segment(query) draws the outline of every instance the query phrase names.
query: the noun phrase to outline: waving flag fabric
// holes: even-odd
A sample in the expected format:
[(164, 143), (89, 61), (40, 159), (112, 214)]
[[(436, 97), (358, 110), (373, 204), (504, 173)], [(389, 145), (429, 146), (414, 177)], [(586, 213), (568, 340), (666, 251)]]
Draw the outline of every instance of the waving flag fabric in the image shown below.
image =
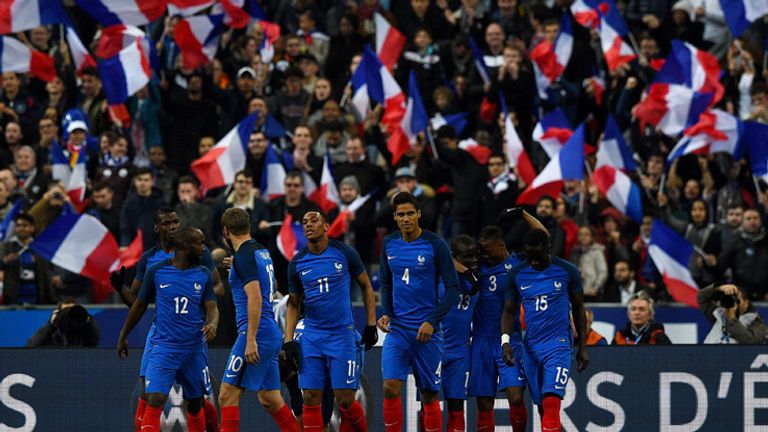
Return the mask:
[(706, 51), (700, 50), (689, 43), (674, 39), (672, 43), (672, 49), (660, 71), (654, 76), (654, 83), (662, 83), (683, 85), (697, 92), (714, 94), (710, 103), (715, 104), (721, 99), (724, 93), (724, 88), (720, 80), (720, 69), (717, 58)]
[(417, 135), (425, 130), (429, 124), (429, 118), (422, 102), (419, 90), (416, 81), (415, 74), (411, 70), (409, 78), (409, 92), (404, 115), (403, 115), (398, 127), (393, 130), (387, 142), (387, 149), (392, 155), (391, 165), (396, 165), (404, 154), (416, 143)]
[(642, 223), (642, 200), (640, 188), (631, 180), (629, 176), (614, 166), (603, 164), (593, 172), (591, 180), (601, 194), (604, 195), (611, 204), (622, 213), (626, 215), (638, 223)]
[(214, 4), (216, 0), (168, 0), (168, 15), (171, 16), (179, 15), (185, 17), (191, 16), (200, 11)]
[(406, 42), (406, 38), (403, 35), (396, 27), (391, 25), (380, 13), (374, 12), (375, 34), (375, 42), (376, 52), (384, 65), (390, 70), (393, 70), (402, 52)]
[(307, 240), (304, 234), (303, 229), (299, 221), (294, 222), (292, 215), (287, 211), (285, 218), (277, 236), (276, 242), (278, 249), (285, 258), (286, 260), (290, 261), (297, 252), (307, 245)]
[(100, 62), (98, 66), (106, 97), (110, 105), (118, 105), (126, 102), (129, 97), (137, 92), (149, 83), (151, 75), (150, 65), (141, 40), (137, 39), (134, 43), (120, 51), (118, 55)]
[(324, 160), (321, 177), (321, 184), (313, 191), (307, 193), (308, 198), (317, 204), (326, 214), (335, 208), (337, 208), (340, 202), (339, 194), (332, 173), (330, 154), (326, 153)]
[(33, 76), (45, 81), (51, 81), (57, 76), (53, 58), (48, 55), (38, 51), (30, 49), (17, 39), (10, 37), (6, 37), (0, 36), (0, 74), (6, 72), (29, 73)]
[(229, 132), (206, 154), (191, 164), (191, 169), (200, 181), (203, 189), (208, 190), (232, 184), (236, 173), (245, 167), (247, 146), (251, 133), (254, 129), (258, 113), (253, 113), (245, 118), (234, 128)]
[(166, 0), (75, 0), (82, 10), (86, 12), (104, 27), (120, 24), (133, 25), (143, 25), (152, 22), (159, 18), (165, 13), (166, 7)]
[(349, 223), (349, 218), (352, 213), (354, 213), (372, 197), (372, 192), (366, 195), (361, 197), (360, 196), (342, 210), (330, 226), (327, 232), (327, 235), (332, 238), (338, 238), (348, 231)]
[(609, 114), (607, 120), (603, 137), (597, 152), (596, 168), (606, 165), (612, 166), (625, 172), (634, 171), (637, 166), (633, 158), (632, 151), (624, 139), (623, 135), (613, 115)]
[(546, 88), (549, 87), (561, 76), (568, 64), (573, 50), (573, 38), (570, 20), (568, 14), (564, 14), (561, 24), (559, 33), (553, 44), (546, 40), (541, 42), (531, 51), (530, 56), (533, 65), (540, 97), (546, 100)]
[(180, 49), (183, 56), (183, 67), (186, 69), (194, 69), (206, 65), (215, 57), (219, 43), (219, 38), (223, 29), (222, 25), (224, 14), (217, 15), (204, 15), (194, 16), (180, 20), (177, 24), (174, 33), (174, 38)]
[(738, 118), (724, 111), (717, 109), (712, 109), (701, 114), (697, 123), (684, 130), (683, 136), (669, 153), (667, 161), (671, 162), (677, 158), (689, 154), (707, 155), (719, 152), (724, 152), (733, 155), (735, 160), (741, 159), (742, 153), (740, 142), (743, 125)]
[(59, 0), (3, 0), (0, 4), (0, 35), (15, 33), (41, 26), (62, 23), (64, 14)]
[(405, 113), (405, 98), (399, 86), (390, 73), (370, 48), (370, 46), (366, 46), (362, 59), (352, 79), (352, 83), (355, 89), (352, 101), (359, 118), (365, 118), (373, 102), (380, 104), (384, 107), (384, 114), (380, 122), (396, 130)]
[(504, 125), (505, 153), (511, 166), (516, 168), (517, 173), (526, 184), (530, 184), (537, 175), (528, 155), (509, 115), (504, 97), (500, 94), (500, 98), (504, 120)]
[(732, 33), (733, 37), (738, 37), (755, 21), (768, 13), (768, 3), (764, 0), (720, 0), (720, 4), (725, 14), (725, 18)]
[(614, 7), (608, 10), (607, 14), (600, 18), (600, 35), (601, 45), (606, 63), (609, 71), (613, 71), (622, 65), (630, 62), (636, 58), (637, 56), (629, 45), (622, 38), (629, 32), (626, 24), (618, 9)]
[(675, 300), (686, 304), (692, 307), (698, 307), (697, 299), (698, 287), (689, 269), (689, 264), (694, 251), (693, 246), (682, 236), (656, 218), (653, 222), (648, 248), (648, 252), (658, 270), (661, 274), (668, 291)]
[(575, 20), (581, 25), (588, 28), (597, 28), (600, 23), (600, 13), (599, 9), (600, 4), (600, 0), (576, 0), (570, 5), (570, 10)]
[(83, 69), (91, 67), (96, 67), (97, 65), (94, 59), (80, 39), (73, 27), (69, 25), (65, 25), (66, 31), (66, 40), (77, 72), (80, 73)]
[(753, 175), (759, 177), (768, 183), (768, 125), (754, 121), (747, 121), (745, 124), (745, 140), (748, 146), (749, 156)]
[(22, 212), (23, 208), (24, 200), (19, 198), (14, 204), (0, 224), (0, 241), (6, 241), (12, 237), (14, 233), (15, 229), (15, 220), (17, 215)]
[(554, 157), (571, 137), (573, 133), (570, 123), (565, 114), (559, 107), (552, 111), (540, 119), (540, 121), (536, 124), (532, 133), (532, 139), (540, 144), (550, 158)]
[(488, 160), (492, 154), (492, 150), (486, 146), (480, 145), (475, 139), (469, 138), (459, 142), (457, 147), (468, 153), (473, 157), (478, 164), (483, 165), (487, 164)]
[(695, 92), (686, 86), (662, 83), (653, 83), (650, 87), (647, 96), (636, 105), (634, 114), (641, 121), (641, 125), (648, 124), (656, 127), (664, 134), (668, 136), (676, 136), (688, 126), (696, 123), (701, 113), (705, 111), (710, 102), (712, 94)]
[(443, 115), (437, 112), (430, 120), (430, 125), (433, 131), (437, 130), (441, 127), (447, 125), (451, 126), (453, 128), (457, 135), (461, 135), (467, 124), (468, 112), (463, 112), (461, 113)]
[(264, 200), (269, 201), (285, 194), (284, 183), (286, 176), (286, 171), (280, 160), (276, 151), (270, 142), (264, 156), (264, 161), (265, 167), (262, 172), (262, 176), (260, 184), (261, 196)]

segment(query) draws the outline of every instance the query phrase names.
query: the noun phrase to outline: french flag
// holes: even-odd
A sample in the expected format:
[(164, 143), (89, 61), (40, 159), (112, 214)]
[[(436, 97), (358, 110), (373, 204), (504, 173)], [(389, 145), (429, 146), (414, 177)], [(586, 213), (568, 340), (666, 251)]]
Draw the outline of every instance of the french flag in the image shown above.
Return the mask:
[(180, 20), (177, 24), (174, 33), (174, 38), (180, 49), (183, 59), (183, 69), (194, 69), (206, 65), (215, 57), (219, 42), (219, 38), (223, 28), (222, 26), (224, 15), (219, 13), (218, 15), (206, 15), (194, 16)]
[(614, 167), (626, 172), (634, 171), (637, 167), (631, 148), (627, 144), (619, 127), (613, 115), (609, 114), (607, 119), (604, 133), (596, 155), (596, 168), (606, 165)]
[(349, 216), (354, 213), (371, 198), (373, 192), (372, 192), (364, 196), (357, 198), (342, 210), (330, 226), (327, 232), (327, 235), (332, 238), (339, 238), (345, 233), (346, 233), (349, 227)]
[(624, 20), (619, 11), (615, 6), (608, 10), (606, 15), (602, 16), (600, 20), (600, 35), (601, 45), (606, 63), (609, 71), (613, 71), (622, 65), (630, 62), (636, 58), (637, 56), (629, 45), (622, 38), (628, 33), (628, 29)]
[(47, 82), (52, 81), (57, 75), (53, 58), (48, 55), (38, 51), (32, 50), (15, 38), (0, 36), (0, 73), (10, 72), (25, 73), (29, 73), (33, 76)]
[(59, 217), (50, 225), (30, 244), (30, 248), (43, 258), (54, 264), (67, 270), (95, 280), (108, 280), (111, 272), (118, 268), (120, 256), (119, 247), (113, 236), (103, 224), (95, 217), (87, 214), (67, 214)]
[(689, 263), (694, 252), (693, 246), (682, 236), (658, 219), (654, 219), (651, 230), (650, 241), (648, 245), (648, 252), (658, 270), (661, 274), (668, 291), (675, 300), (686, 304), (692, 307), (698, 307), (697, 299), (698, 287), (689, 269)]
[(389, 23), (379, 12), (374, 13), (375, 36), (376, 52), (382, 62), (390, 71), (393, 70), (403, 50), (406, 40), (402, 33), (394, 26)]
[(605, 2), (602, 3), (598, 0), (576, 0), (571, 4), (570, 9), (572, 15), (577, 23), (584, 27), (591, 28), (597, 28), (600, 23), (601, 7), (602, 5), (604, 10), (607, 6)]
[(191, 16), (200, 11), (214, 4), (216, 0), (168, 0), (168, 16), (174, 16), (179, 15), (185, 17)]
[(191, 164), (191, 169), (200, 181), (203, 190), (209, 190), (232, 184), (236, 173), (244, 168), (246, 163), (246, 150), (250, 135), (254, 128), (259, 113), (253, 113), (242, 120), (236, 127), (231, 130), (206, 154)]
[(24, 200), (18, 199), (14, 204), (10, 210), (0, 224), (0, 241), (6, 241), (13, 236), (15, 229), (15, 220), (18, 215), (22, 212), (23, 208)]
[(338, 191), (332, 173), (330, 154), (326, 153), (324, 160), (321, 178), (321, 182), (320, 186), (311, 191), (307, 191), (308, 198), (319, 206), (326, 214), (333, 209), (338, 208), (340, 200)]
[(612, 165), (612, 160), (609, 152), (598, 153), (597, 158), (596, 168), (592, 175), (591, 180), (601, 194), (604, 195), (613, 206), (636, 222), (641, 223), (643, 214), (641, 192), (638, 186), (619, 167)]
[(595, 101), (597, 105), (602, 105), (603, 97), (605, 90), (605, 83), (604, 79), (598, 76), (593, 76), (588, 79), (593, 88), (593, 94)]
[(82, 42), (73, 27), (66, 23), (66, 36), (67, 42), (77, 73), (81, 73), (83, 69), (90, 67), (98, 67), (94, 59)]
[(471, 155), (475, 160), (478, 164), (483, 165), (487, 164), (488, 160), (492, 154), (492, 150), (490, 148), (480, 145), (477, 141), (472, 138), (468, 138), (459, 142), (458, 147)]
[(387, 144), (387, 148), (392, 155), (391, 165), (396, 165), (402, 156), (415, 144), (418, 133), (423, 132), (429, 124), (429, 118), (423, 105), (417, 84), (414, 71), (411, 71), (409, 77), (409, 93), (404, 114), (397, 128), (392, 133), (388, 139)]
[[(261, 197), (268, 201), (284, 195), (284, 183), (286, 176), (286, 172), (284, 167), (280, 160), (276, 151), (270, 142), (264, 156), (264, 162), (265, 166), (262, 172), (262, 177), (260, 183)], [(247, 146), (247, 136), (245, 142)]]
[(126, 102), (129, 97), (137, 92), (149, 83), (151, 72), (148, 58), (145, 52), (141, 39), (137, 39), (134, 43), (123, 49), (115, 56), (102, 61), (98, 65), (99, 73), (103, 83), (105, 95), (110, 105), (118, 105)]
[(662, 83), (652, 83), (647, 94), (634, 108), (634, 114), (641, 122), (641, 128), (646, 124), (654, 126), (667, 136), (676, 136), (688, 126), (696, 123), (699, 117), (707, 108), (712, 98), (712, 94), (696, 92), (685, 86), (681, 85)]
[(436, 113), (430, 120), (431, 129), (436, 131), (441, 127), (447, 125), (451, 126), (453, 128), (457, 135), (461, 135), (467, 124), (468, 112), (461, 112), (463, 113), (441, 115), (441, 113)]
[(87, 174), (86, 163), (86, 151), (83, 149), (77, 153), (75, 162), (65, 187), (67, 194), (70, 198), (74, 206), (78, 211), (82, 211), (86, 203), (85, 198)]
[(584, 180), (584, 159), (585, 125), (582, 123), (562, 148), (548, 163), (535, 179), (529, 185), (518, 198), (517, 204), (534, 205), (543, 195), (557, 196), (562, 187), (563, 181), (568, 180)]
[(19, 32), (37, 27), (61, 23), (64, 15), (60, 0), (5, 0), (0, 3), (0, 34), (9, 34)]
[(393, 130), (397, 129), (405, 113), (405, 97), (401, 89), (390, 73), (369, 46), (365, 46), (363, 57), (352, 79), (352, 83), (355, 89), (352, 99), (352, 103), (359, 118), (365, 118), (369, 111), (372, 102), (380, 104), (384, 107), (384, 113), (381, 122)]
[(564, 14), (561, 23), (560, 31), (554, 43), (545, 40), (541, 42), (531, 51), (530, 56), (534, 69), (539, 94), (542, 99), (547, 99), (546, 90), (549, 87), (561, 76), (570, 60), (573, 49), (574, 39), (570, 19), (568, 14)]
[(139, 39), (146, 38), (146, 33), (136, 26), (119, 24), (102, 29), (100, 38), (97, 46), (94, 52), (97, 57), (101, 59), (109, 58), (119, 54), (120, 51), (133, 44)]
[(508, 160), (511, 166), (516, 168), (517, 173), (526, 184), (530, 184), (536, 178), (536, 173), (528, 155), (509, 115), (504, 97), (500, 93), (499, 97), (504, 118), (504, 129), (505, 151)]
[(560, 108), (559, 107), (547, 114), (536, 124), (532, 133), (532, 139), (540, 144), (550, 158), (554, 157), (571, 137), (573, 133), (571, 125), (565, 114)]
[(720, 69), (717, 58), (706, 51), (700, 50), (688, 43), (675, 39), (672, 43), (672, 48), (659, 72), (655, 76), (653, 82), (683, 85), (697, 92), (708, 93), (714, 93), (711, 104), (716, 104), (722, 97), (725, 89), (720, 81)]
[(733, 155), (735, 160), (740, 160), (742, 155), (740, 143), (740, 137), (743, 131), (743, 123), (736, 117), (724, 111), (717, 109), (712, 109), (701, 114), (697, 123), (684, 130), (683, 136), (671, 151), (667, 159), (668, 163), (679, 157), (689, 154), (707, 155), (719, 152), (725, 152)]
[(302, 224), (298, 221), (294, 222), (292, 215), (287, 211), (281, 227), (278, 233), (276, 240), (277, 247), (286, 260), (290, 261), (296, 253), (307, 245), (307, 240), (304, 234)]
[(725, 14), (725, 18), (732, 33), (733, 37), (739, 37), (752, 23), (768, 13), (768, 3), (764, 0), (720, 0), (720, 4)]
[(166, 10), (166, 0), (75, 0), (82, 10), (86, 12), (104, 27), (120, 24), (135, 25), (143, 25), (154, 21), (162, 16)]
[(768, 182), (768, 125), (754, 121), (745, 121), (745, 132), (744, 136), (748, 147), (750, 161), (753, 175), (763, 179), (764, 181)]

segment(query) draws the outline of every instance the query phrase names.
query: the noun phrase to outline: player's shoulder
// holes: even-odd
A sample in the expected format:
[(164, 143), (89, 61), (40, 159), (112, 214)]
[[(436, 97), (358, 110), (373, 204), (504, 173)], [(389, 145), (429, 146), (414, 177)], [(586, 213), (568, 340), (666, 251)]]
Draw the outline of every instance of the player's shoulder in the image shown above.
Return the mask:
[(293, 263), (297, 263), (307, 256), (308, 252), (308, 248), (305, 246), (295, 253), (294, 257), (292, 258), (290, 262)]
[(236, 253), (235, 254), (235, 258), (245, 259), (250, 257), (251, 258), (255, 258), (255, 252), (261, 249), (267, 249), (254, 240), (250, 240), (241, 244)]
[(523, 270), (528, 266), (528, 262), (524, 260), (513, 265), (510, 271), (515, 273), (519, 272)]
[(140, 261), (144, 261), (144, 263), (145, 263), (152, 257), (158, 253), (161, 249), (160, 244), (158, 243), (147, 250), (143, 252), (140, 258)]
[(578, 274), (579, 272), (578, 267), (574, 264), (566, 260), (559, 257), (553, 257), (552, 264), (553, 266), (558, 267), (564, 270), (570, 274), (574, 273)]
[(355, 249), (349, 245), (341, 241), (332, 239), (329, 242), (329, 248), (331, 248), (339, 251), (345, 255), (351, 253), (356, 253)]
[(422, 234), (420, 239), (429, 243), (437, 250), (439, 248), (443, 248), (448, 249), (448, 245), (444, 238), (434, 232), (427, 230), (423, 230)]
[(208, 277), (211, 277), (212, 273), (210, 269), (204, 265), (200, 264), (199, 264), (194, 267), (194, 270), (199, 271), (203, 273)]
[(383, 240), (383, 244), (385, 244), (389, 242), (401, 239), (401, 234), (399, 231), (395, 231), (385, 236)]
[(159, 270), (166, 267), (172, 266), (171, 259), (167, 258), (162, 260), (151, 265), (147, 270), (147, 274), (155, 273)]

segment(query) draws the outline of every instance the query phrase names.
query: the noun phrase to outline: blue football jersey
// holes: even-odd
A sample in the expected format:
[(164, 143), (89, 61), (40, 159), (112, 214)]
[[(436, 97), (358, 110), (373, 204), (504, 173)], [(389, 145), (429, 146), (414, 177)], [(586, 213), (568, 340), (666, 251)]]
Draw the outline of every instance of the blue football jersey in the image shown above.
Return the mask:
[(473, 322), (473, 335), (488, 337), (500, 337), (501, 333), (501, 318), (504, 307), (505, 292), (509, 271), (522, 261), (514, 253), (501, 263), (494, 266), (481, 265), (479, 271), (479, 297)]
[(247, 332), (248, 320), (248, 298), (245, 291), (245, 285), (252, 281), (258, 281), (260, 286), (262, 301), (261, 318), (258, 327), (257, 338), (263, 340), (281, 338), (282, 334), (277, 325), (271, 303), (272, 294), (277, 288), (271, 256), (267, 248), (252, 239), (241, 244), (234, 256), (229, 274), (229, 281), (231, 288), (236, 315), (236, 319), (239, 332)]
[[(470, 295), (473, 288), (471, 282), (462, 276), (459, 276), (459, 300), (453, 304), (451, 308), (442, 321), (441, 326), (443, 333), (444, 349), (448, 349), (461, 346), (468, 346), (472, 329), (472, 324), (474, 313), (478, 300), (478, 295)], [(444, 295), (444, 287), (441, 281), (440, 288), (440, 295)]]
[(309, 330), (315, 329), (328, 330), (354, 326), (350, 296), (351, 276), (356, 278), (365, 272), (365, 268), (357, 252), (349, 246), (338, 241), (330, 240), (327, 248), (320, 254), (311, 253), (306, 247), (297, 253), (291, 261), (288, 268), (289, 292), (296, 294), (303, 294), (305, 328)]
[(557, 257), (553, 257), (551, 265), (540, 271), (533, 268), (527, 262), (523, 262), (514, 267), (510, 272), (506, 291), (507, 299), (521, 301), (525, 313), (526, 329), (524, 342), (527, 347), (543, 347), (560, 345), (564, 342), (570, 342), (572, 335), (570, 320), (570, 303), (571, 295), (583, 291), (580, 274), (578, 268), (569, 262)]
[(153, 343), (164, 348), (177, 349), (190, 349), (201, 348), (205, 342), (201, 331), (205, 321), (205, 312), (204, 303), (209, 300), (215, 301), (213, 286), (210, 270), (200, 265), (191, 267), (183, 270), (173, 266), (170, 260), (166, 260), (152, 266), (147, 271), (139, 293), (139, 299), (147, 304), (154, 297), (156, 305), (155, 314), (155, 331), (152, 337)]
[[(458, 282), (450, 251), (446, 243), (434, 233), (424, 230), (418, 239), (411, 242), (404, 241), (399, 231), (386, 236), (382, 245), (379, 271), (382, 294), (382, 307), (386, 315), (390, 316), (392, 324), (415, 329), (425, 322), (429, 322), (436, 328), (450, 308), (458, 299)], [(445, 301), (438, 302), (438, 285), (441, 278), (446, 288)]]

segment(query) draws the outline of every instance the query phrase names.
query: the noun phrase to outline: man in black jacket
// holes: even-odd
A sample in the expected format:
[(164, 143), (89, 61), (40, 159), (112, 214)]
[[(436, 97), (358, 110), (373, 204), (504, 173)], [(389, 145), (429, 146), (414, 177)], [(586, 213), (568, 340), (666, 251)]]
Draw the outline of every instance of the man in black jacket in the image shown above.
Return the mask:
[(0, 244), (0, 268), (3, 272), (3, 303), (9, 305), (26, 303), (33, 304), (54, 304), (54, 296), (51, 283), (51, 276), (47, 262), (40, 257), (29, 248), (29, 244), (34, 240), (35, 227), (33, 217), (25, 213), (21, 213), (15, 217), (15, 229), (14, 236), (7, 241)]
[(165, 204), (161, 190), (154, 187), (153, 172), (148, 168), (141, 168), (137, 170), (133, 181), (135, 189), (130, 193), (122, 206), (120, 216), (121, 224), (119, 245), (126, 248), (134, 239), (139, 229), (142, 231), (144, 251), (150, 249), (157, 241), (157, 234), (154, 230), (154, 216), (156, 211)]

